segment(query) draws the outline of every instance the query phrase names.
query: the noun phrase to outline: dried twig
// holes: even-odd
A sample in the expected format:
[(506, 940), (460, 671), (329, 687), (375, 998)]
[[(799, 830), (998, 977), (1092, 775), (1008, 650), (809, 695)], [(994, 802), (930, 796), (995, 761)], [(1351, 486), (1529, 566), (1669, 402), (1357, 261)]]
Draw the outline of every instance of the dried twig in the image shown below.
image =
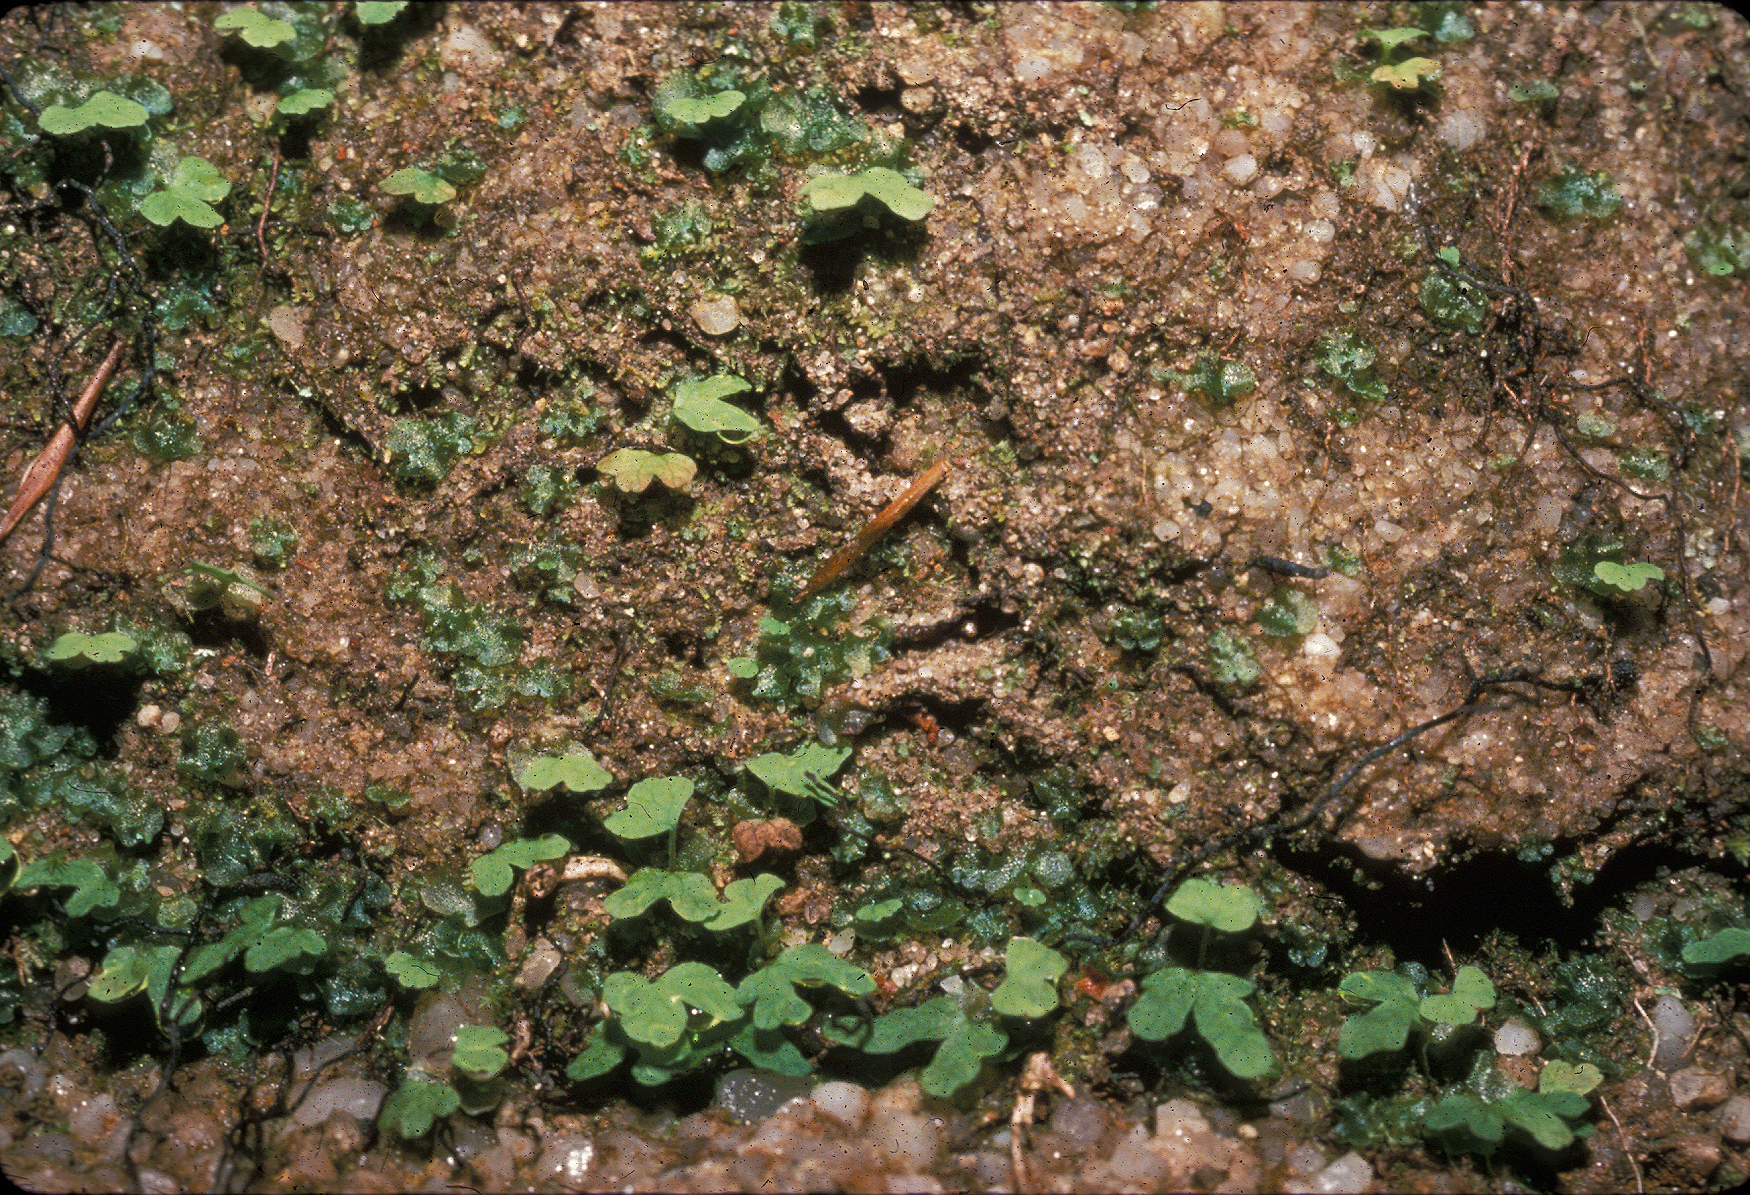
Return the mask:
[(1661, 1037), (1658, 1027), (1641, 1005), (1637, 995), (1630, 998), (1635, 1009), (1647, 1024), (1652, 1035), (1652, 1042), (1647, 1060), (1645, 1064), (1646, 1069), (1654, 1069), (1654, 1061), (1658, 1053)]
[(281, 151), (276, 147), (266, 197), (261, 215), (256, 228), (256, 239), (261, 260), (258, 275), (265, 270), (268, 260), (268, 254), (265, 238), (265, 229), (282, 161)]
[(1075, 1098), (1075, 1088), (1054, 1071), (1047, 1052), (1035, 1052), (1028, 1057), (1010, 1122), (1010, 1159), (1016, 1192), (1035, 1189), (1025, 1162), (1026, 1129), (1032, 1125), (1038, 1095), (1053, 1087), (1069, 1099)]
[(1620, 1121), (1601, 1094), (1600, 1104), (1617, 1128), (1624, 1151), (1635, 1177), (1637, 1195), (1646, 1195), (1643, 1176), (1626, 1134)]
[(0, 544), (4, 542), (40, 500), (54, 488), (82, 433), (89, 422), (101, 394), (120, 361), (126, 345), (119, 339), (78, 397), (68, 418), (57, 429), (47, 445), (23, 474), (15, 499), (0, 523)]
[(814, 595), (836, 580), (878, 540), (912, 509), (932, 489), (946, 476), (950, 462), (944, 457), (922, 473), (896, 498), (885, 507), (863, 528), (852, 542), (829, 558), (814, 575), (794, 600), (798, 603)]

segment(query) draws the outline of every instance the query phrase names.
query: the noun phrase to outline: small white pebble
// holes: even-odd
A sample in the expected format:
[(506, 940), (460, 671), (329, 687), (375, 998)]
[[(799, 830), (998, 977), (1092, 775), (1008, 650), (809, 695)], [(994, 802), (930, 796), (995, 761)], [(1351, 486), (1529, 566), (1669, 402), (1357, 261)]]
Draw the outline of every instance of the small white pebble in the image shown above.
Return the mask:
[(1539, 1038), (1535, 1029), (1521, 1019), (1513, 1018), (1506, 1022), (1495, 1032), (1494, 1042), (1497, 1053), (1504, 1056), (1521, 1056), (1535, 1053), (1539, 1046)]
[(704, 333), (715, 336), (727, 334), (739, 325), (740, 317), (735, 298), (728, 296), (713, 296), (695, 301), (688, 311)]
[(1374, 1189), (1374, 1176), (1370, 1165), (1359, 1153), (1351, 1152), (1342, 1156), (1312, 1177), (1307, 1188), (1322, 1195), (1361, 1195)]
[(1235, 185), (1242, 186), (1251, 181), (1258, 174), (1258, 165), (1256, 160), (1251, 154), (1242, 154), (1228, 160), (1222, 168), (1222, 173)]
[(842, 1081), (830, 1081), (821, 1084), (815, 1088), (811, 1095), (812, 1102), (823, 1113), (854, 1129), (859, 1128), (868, 1112), (870, 1101), (869, 1093), (863, 1088), (853, 1083)]

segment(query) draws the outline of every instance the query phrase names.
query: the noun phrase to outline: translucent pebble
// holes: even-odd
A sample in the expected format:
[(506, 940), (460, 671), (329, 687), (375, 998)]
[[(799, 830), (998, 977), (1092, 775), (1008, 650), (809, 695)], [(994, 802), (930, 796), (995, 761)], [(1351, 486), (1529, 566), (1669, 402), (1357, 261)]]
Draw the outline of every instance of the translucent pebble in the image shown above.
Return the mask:
[(740, 322), (739, 311), (735, 299), (730, 296), (715, 296), (696, 301), (689, 309), (691, 315), (700, 328), (708, 335), (722, 335), (734, 330)]

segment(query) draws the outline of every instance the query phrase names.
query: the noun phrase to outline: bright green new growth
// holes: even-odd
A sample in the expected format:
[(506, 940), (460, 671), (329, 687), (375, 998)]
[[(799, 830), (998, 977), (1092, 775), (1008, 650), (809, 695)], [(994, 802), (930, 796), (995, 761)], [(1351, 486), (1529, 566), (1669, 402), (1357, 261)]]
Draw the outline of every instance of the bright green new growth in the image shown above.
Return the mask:
[(184, 156), (164, 189), (151, 193), (140, 205), (141, 215), (157, 225), (167, 226), (179, 219), (196, 228), (215, 228), (224, 223), (223, 217), (210, 205), (228, 195), (232, 186), (211, 163), (199, 157)]
[(564, 857), (571, 852), (571, 843), (559, 834), (548, 834), (536, 839), (519, 839), (507, 842), (473, 862), (471, 871), (476, 889), (484, 896), (499, 896), (509, 890), (515, 878), (513, 868), (526, 869), (539, 862)]
[(1267, 1040), (1257, 1027), (1254, 1013), (1244, 1001), (1256, 988), (1250, 980), (1224, 973), (1171, 967), (1153, 973), (1142, 980), (1143, 994), (1126, 1014), (1134, 1035), (1149, 1041), (1162, 1041), (1183, 1031), (1189, 1019), (1197, 1034), (1211, 1046), (1222, 1066), (1238, 1078), (1257, 1078), (1270, 1072), (1275, 1063)]
[(1734, 927), (1721, 930), (1704, 939), (1687, 944), (1682, 950), (1682, 958), (1685, 964), (1699, 971), (1713, 973), (1727, 966), (1750, 961), (1750, 930)]
[(1001, 1030), (971, 1020), (964, 1009), (952, 999), (944, 995), (917, 1006), (888, 1012), (851, 1034), (835, 1028), (825, 1031), (826, 1038), (869, 1054), (891, 1054), (919, 1042), (940, 1041), (934, 1057), (919, 1075), (924, 1092), (938, 1098), (949, 1098), (975, 1078), (986, 1060), (1000, 1055), (1008, 1043), (1008, 1035)]
[(88, 858), (70, 860), (50, 859), (36, 860), (27, 865), (17, 877), (14, 886), (21, 890), (37, 887), (70, 887), (76, 889), (64, 906), (68, 917), (83, 917), (99, 909), (111, 909), (120, 903), (121, 889), (96, 861)]
[(815, 1011), (796, 989), (833, 988), (849, 996), (866, 996), (875, 990), (869, 973), (837, 958), (817, 943), (790, 947), (732, 989), (715, 970), (698, 963), (682, 963), (650, 984), (632, 973), (615, 973), (604, 986), (604, 998), (615, 1014), (567, 1069), (567, 1076), (578, 1083), (609, 1073), (632, 1052), (638, 1059), (631, 1072), (638, 1082), (649, 1085), (664, 1083), (698, 1066), (726, 1045), (754, 1064), (789, 1075), (808, 1075), (812, 1064), (783, 1034), (784, 1027), (803, 1024)]
[(1644, 562), (1622, 564), (1610, 561), (1600, 561), (1594, 565), (1593, 574), (1596, 581), (1612, 590), (1626, 594), (1639, 591), (1650, 581), (1663, 581), (1666, 575), (1660, 567)]
[(1581, 1121), (1591, 1110), (1587, 1095), (1602, 1082), (1602, 1073), (1592, 1064), (1573, 1065), (1556, 1059), (1544, 1064), (1535, 1093), (1501, 1077), (1489, 1057), (1480, 1058), (1463, 1090), (1447, 1093), (1422, 1119), (1422, 1131), (1429, 1139), (1452, 1153), (1470, 1152), (1488, 1157), (1512, 1134), (1528, 1138), (1536, 1147), (1546, 1151), (1566, 1150), (1576, 1139), (1591, 1135), (1592, 1126)]
[(1218, 683), (1241, 689), (1247, 689), (1258, 680), (1263, 671), (1250, 644), (1245, 638), (1224, 628), (1218, 628), (1209, 635), (1207, 660), (1213, 679)]
[(1545, 1063), (1539, 1075), (1539, 1092), (1569, 1091), (1583, 1096), (1588, 1094), (1601, 1084), (1604, 1076), (1598, 1067), (1590, 1063), (1573, 1064), (1559, 1059), (1553, 1059)]
[(738, 376), (726, 374), (680, 384), (673, 391), (673, 417), (696, 433), (715, 436), (726, 444), (739, 445), (747, 443), (763, 434), (763, 425), (753, 415), (723, 400), (730, 396), (750, 391), (752, 385)]
[(1684, 244), (1689, 255), (1696, 265), (1715, 277), (1729, 276), (1738, 272), (1750, 272), (1750, 234), (1741, 228), (1724, 228), (1704, 223), (1685, 237)]
[(642, 868), (633, 874), (624, 886), (604, 900), (604, 909), (615, 919), (639, 916), (662, 900), (667, 900), (675, 913), (685, 920), (702, 924), (708, 930), (720, 932), (757, 922), (767, 901), (784, 885), (782, 879), (768, 873), (732, 882), (725, 887), (721, 902), (709, 878), (695, 872), (671, 872), (656, 868)]
[(542, 756), (529, 761), (518, 774), (517, 781), (522, 788), (531, 791), (544, 791), (561, 785), (573, 793), (589, 793), (598, 791), (612, 783), (613, 777), (587, 752), (574, 748), (559, 756)]
[(1317, 361), (1322, 370), (1356, 396), (1371, 402), (1383, 402), (1390, 397), (1389, 389), (1373, 370), (1378, 354), (1351, 330), (1320, 339)]
[(385, 1102), (378, 1121), (379, 1129), (385, 1133), (391, 1131), (408, 1140), (420, 1138), (430, 1131), (434, 1120), (448, 1116), (460, 1107), (460, 1094), (448, 1084), (410, 1078), (402, 1083)]
[(1451, 993), (1427, 996), (1422, 999), (1419, 1010), (1422, 1016), (1433, 1022), (1455, 1026), (1473, 1024), (1481, 1011), (1494, 1007), (1496, 999), (1492, 983), (1481, 969), (1468, 965), (1458, 969)]
[(293, 974), (307, 974), (314, 970), (315, 963), (326, 950), (324, 939), (313, 930), (303, 927), (280, 926), (270, 930), (257, 942), (249, 947), (245, 955), (245, 966), (248, 971), (258, 973), (280, 970)]
[(455, 198), (458, 193), (452, 184), (435, 174), (418, 168), (408, 167), (393, 173), (379, 183), (379, 188), (388, 194), (409, 197), (419, 203), (433, 206), (445, 203)]
[(1009, 941), (1005, 957), (1005, 978), (991, 994), (992, 1007), (1002, 1015), (1026, 1019), (1038, 1019), (1055, 1010), (1060, 1004), (1055, 984), (1067, 969), (1068, 963), (1064, 956), (1030, 938), (1016, 937)]
[(760, 162), (768, 153), (766, 138), (759, 134), (757, 112), (771, 90), (763, 81), (752, 82), (746, 92), (727, 88), (712, 91), (691, 73), (680, 73), (662, 82), (652, 96), (656, 127), (675, 137), (703, 143), (703, 165), (714, 173), (738, 164)]
[(89, 635), (78, 632), (67, 632), (56, 639), (44, 654), (44, 659), (53, 664), (63, 664), (71, 669), (119, 664), (134, 656), (139, 647), (138, 640), (131, 636), (117, 632)]
[(1259, 607), (1256, 618), (1263, 634), (1278, 638), (1309, 634), (1317, 628), (1319, 620), (1319, 607), (1311, 596), (1297, 589), (1283, 587)]
[(796, 987), (831, 987), (853, 997), (866, 996), (875, 990), (874, 981), (866, 971), (839, 958), (817, 942), (788, 947), (776, 960), (745, 978), (737, 988), (737, 998), (744, 1005), (751, 1006), (754, 1027), (759, 1030), (771, 1030), (783, 1025), (800, 1025), (812, 1015), (814, 1009), (796, 993)]
[(398, 982), (409, 989), (422, 990), (436, 986), (442, 978), (442, 973), (428, 961), (402, 951), (394, 951), (385, 959), (385, 968)]
[(820, 174), (805, 184), (800, 193), (812, 213), (802, 239), (808, 243), (821, 243), (850, 237), (866, 229), (879, 226), (881, 213), (885, 211), (903, 221), (914, 223), (924, 220), (935, 204), (933, 197), (912, 185), (897, 171), (884, 167), (872, 167), (853, 175)]
[(1231, 406), (1235, 399), (1254, 391), (1257, 385), (1256, 375), (1242, 362), (1223, 359), (1211, 352), (1199, 355), (1189, 370), (1179, 371), (1161, 368), (1154, 371), (1156, 377), (1164, 381), (1176, 381), (1189, 392), (1203, 394), (1211, 406), (1222, 408)]
[(452, 1066), (467, 1078), (475, 1082), (484, 1082), (501, 1072), (509, 1064), (509, 1055), (502, 1047), (510, 1039), (504, 1031), (494, 1026), (458, 1026), (451, 1061)]
[(902, 220), (914, 222), (924, 219), (934, 206), (934, 198), (908, 183), (899, 172), (884, 167), (873, 167), (853, 175), (823, 174), (811, 179), (802, 189), (802, 194), (816, 214), (838, 214), (859, 206), (866, 199), (873, 199)]
[(1526, 1133), (1538, 1146), (1551, 1151), (1567, 1148), (1577, 1137), (1571, 1122), (1590, 1110), (1586, 1097), (1571, 1091), (1537, 1092), (1515, 1089), (1498, 1099), (1486, 1101), (1466, 1092), (1450, 1092), (1422, 1119), (1423, 1130), (1450, 1152), (1471, 1152), (1489, 1156), (1500, 1146), (1509, 1127)]
[[(299, 940), (287, 941), (282, 938), (276, 945), (261, 953), (255, 953), (276, 929), (275, 923), (283, 907), (283, 896), (270, 894), (247, 902), (239, 913), (239, 923), (217, 942), (205, 944), (191, 951), (181, 976), (181, 983), (191, 984), (213, 972), (240, 955), (245, 955), (247, 969), (254, 971), (272, 970), (272, 964), (265, 966), (251, 965), (250, 955), (256, 964), (267, 963), (276, 956), (290, 959), (302, 953)], [(291, 953), (283, 953), (288, 946), (292, 948)]]
[(680, 454), (660, 454), (638, 449), (618, 449), (597, 463), (597, 471), (609, 479), (620, 492), (631, 495), (644, 492), (653, 479), (672, 490), (684, 489), (697, 473), (697, 465), (690, 457)]
[(1167, 901), (1166, 910), (1175, 917), (1225, 933), (1244, 933), (1257, 923), (1261, 908), (1258, 895), (1246, 886), (1222, 886), (1204, 878), (1191, 878), (1180, 886)]
[(276, 114), (289, 116), (304, 115), (332, 104), (335, 94), (332, 89), (320, 88), (305, 88), (293, 92), (277, 101), (275, 110)]
[(1470, 283), (1452, 277), (1437, 267), (1431, 269), (1420, 285), (1418, 299), (1420, 306), (1432, 316), (1443, 322), (1463, 327), (1470, 334), (1480, 334), (1489, 311), (1487, 300), (1481, 291)]
[(617, 837), (627, 841), (669, 834), (669, 863), (673, 864), (680, 815), (695, 789), (693, 781), (683, 778), (647, 778), (632, 786), (626, 797), (626, 808), (608, 816), (604, 821), (606, 828)]
[(356, 0), (354, 7), (355, 16), (362, 26), (376, 26), (390, 23), (407, 7), (407, 0)]
[(1396, 62), (1392, 61), (1395, 50), (1405, 43), (1428, 35), (1426, 31), (1412, 26), (1383, 30), (1364, 29), (1358, 35), (1360, 40), (1378, 42), (1381, 52), (1381, 61), (1369, 77), (1373, 82), (1389, 84), (1394, 90), (1411, 90), (1424, 87), (1441, 72), (1441, 66), (1437, 61), (1423, 57), (1412, 57)]
[(1376, 1006), (1366, 1013), (1346, 1020), (1340, 1029), (1339, 1052), (1343, 1058), (1358, 1059), (1377, 1053), (1396, 1051), (1403, 1048), (1412, 1029), (1422, 1026), (1418, 1005), (1419, 997), (1414, 985), (1407, 978), (1388, 972), (1360, 972), (1346, 975), (1339, 986), (1342, 992), (1358, 1000), (1374, 1002)]
[(665, 130), (684, 136), (699, 136), (703, 127), (714, 121), (726, 120), (737, 112), (746, 101), (746, 95), (740, 91), (730, 90), (701, 97), (678, 95), (659, 100), (656, 111), (661, 125)]
[(1622, 206), (1622, 197), (1610, 175), (1601, 171), (1590, 175), (1569, 164), (1543, 182), (1534, 193), (1534, 202), (1539, 206), (1563, 218), (1605, 219), (1615, 214)]
[(1375, 1003), (1374, 1009), (1345, 1021), (1339, 1032), (1339, 1054), (1354, 1061), (1375, 1054), (1402, 1050), (1412, 1032), (1423, 1033), (1434, 1024), (1463, 1025), (1474, 1023), (1480, 1011), (1495, 1006), (1494, 986), (1480, 969), (1467, 965), (1459, 969), (1451, 993), (1420, 997), (1414, 984), (1403, 976), (1390, 972), (1373, 971), (1350, 973), (1340, 983), (1339, 990), (1353, 999)]
[(139, 103), (107, 90), (99, 90), (75, 110), (56, 103), (43, 109), (38, 122), (43, 131), (55, 135), (72, 135), (93, 127), (122, 129), (145, 126), (148, 116), (147, 109)]
[(247, 45), (260, 49), (271, 49), (296, 40), (296, 30), (289, 22), (268, 17), (252, 7), (242, 7), (222, 14), (213, 23), (215, 30), (236, 31)]
[(1360, 31), (1358, 35), (1359, 40), (1378, 42), (1383, 53), (1389, 54), (1399, 46), (1409, 41), (1427, 36), (1425, 31), (1416, 27), (1398, 27), (1384, 30), (1366, 29)]
[(632, 972), (617, 972), (608, 976), (602, 988), (603, 999), (630, 1039), (663, 1049), (677, 1044), (688, 1029), (689, 1008), (695, 1008), (722, 1022), (736, 1018), (742, 1012), (735, 988), (726, 983), (715, 970), (699, 962), (682, 962), (651, 982)]
[(1626, 545), (1621, 539), (1590, 533), (1563, 548), (1551, 565), (1551, 574), (1558, 582), (1584, 589), (1600, 598), (1618, 599), (1638, 591), (1651, 581), (1662, 581), (1666, 577), (1661, 568), (1646, 562), (1625, 561)]
[[(175, 1018), (184, 1028), (197, 1024), (203, 1015), (202, 1002), (193, 986), (240, 957), (248, 975), (261, 975), (273, 972), (300, 977), (311, 976), (329, 949), (323, 936), (307, 926), (275, 924), (283, 910), (283, 896), (272, 894), (248, 901), (239, 912), (239, 924), (219, 940), (198, 946), (189, 952), (176, 978), (178, 985)], [(91, 987), (92, 998), (107, 1003), (121, 1002), (144, 990), (156, 1017), (161, 1015), (173, 972), (183, 952), (178, 945), (145, 948), (121, 946), (110, 951)]]
[(1425, 86), (1440, 74), (1442, 68), (1437, 61), (1420, 56), (1409, 58), (1399, 63), (1377, 67), (1371, 75), (1372, 81), (1386, 83), (1398, 90), (1414, 89)]
[(88, 993), (89, 998), (100, 1003), (118, 1003), (145, 989), (148, 981), (150, 966), (147, 954), (132, 946), (113, 948), (104, 959), (97, 973), (89, 983)]
[[(111, 949), (87, 989), (89, 998), (99, 1003), (118, 1004), (144, 992), (155, 1017), (162, 1026), (163, 997), (168, 989), (171, 974), (182, 951), (177, 945), (145, 948), (124, 946)], [(202, 1014), (201, 1001), (192, 992), (179, 991), (174, 1014), (178, 1026), (185, 1029), (198, 1025)]]
[(815, 742), (808, 742), (791, 755), (768, 753), (747, 760), (744, 767), (771, 790), (798, 797), (810, 797), (830, 806), (837, 803), (836, 795), (829, 789), (823, 792), (823, 781), (838, 771), (853, 753), (850, 747), (827, 747)]

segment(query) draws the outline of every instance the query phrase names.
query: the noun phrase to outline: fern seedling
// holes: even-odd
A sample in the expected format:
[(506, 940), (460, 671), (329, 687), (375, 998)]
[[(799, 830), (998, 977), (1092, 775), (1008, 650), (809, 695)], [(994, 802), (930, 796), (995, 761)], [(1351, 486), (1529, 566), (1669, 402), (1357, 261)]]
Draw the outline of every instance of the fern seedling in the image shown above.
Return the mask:
[(1340, 982), (1339, 991), (1351, 999), (1373, 1003), (1373, 1009), (1345, 1021), (1339, 1032), (1339, 1055), (1353, 1063), (1377, 1055), (1398, 1053), (1415, 1037), (1425, 1074), (1430, 1071), (1428, 1048), (1430, 1032), (1437, 1026), (1459, 1027), (1474, 1024), (1481, 1011), (1495, 1006), (1494, 988), (1485, 974), (1474, 966), (1460, 967), (1451, 992), (1423, 997), (1413, 981), (1395, 972), (1370, 971), (1350, 973)]
[(447, 1117), (461, 1106), (461, 1098), (455, 1088), (446, 1083), (436, 1082), (411, 1072), (384, 1103), (378, 1118), (378, 1128), (386, 1133), (392, 1130), (403, 1139), (410, 1140), (421, 1138), (429, 1132), (435, 1120)]
[[(828, 1025), (821, 1033), (828, 1040), (873, 1055), (892, 1054), (918, 1043), (938, 1042), (934, 1055), (919, 1076), (924, 1092), (938, 1098), (950, 1098), (974, 1080), (986, 1061), (1013, 1058), (1022, 1047), (1012, 1046), (1010, 1028), (999, 1028), (984, 1021), (986, 999), (978, 989), (970, 988), (964, 1001), (943, 995), (914, 1007), (896, 1009), (850, 1030)], [(1055, 1012), (1059, 1005), (1055, 983), (1067, 968), (1067, 960), (1059, 953), (1028, 938), (1011, 938), (1005, 957), (1005, 979), (988, 998), (988, 1008), (1007, 1019), (1018, 1030)]]
[(1245, 886), (1222, 886), (1198, 876), (1183, 883), (1166, 902), (1166, 911), (1173, 916), (1202, 928), (1198, 954), (1198, 966), (1203, 967), (1213, 932), (1240, 934), (1248, 931), (1258, 922), (1260, 903), (1256, 893)]
[(675, 865), (679, 818), (694, 789), (693, 781), (684, 778), (671, 777), (645, 779), (633, 785), (626, 795), (626, 807), (604, 819), (604, 826), (618, 838), (629, 841), (653, 837), (666, 833), (668, 837), (668, 863), (671, 868)]
[(68, 632), (58, 637), (45, 652), (44, 659), (50, 664), (74, 670), (90, 667), (112, 667), (129, 662), (137, 655), (140, 645), (136, 637), (113, 631), (94, 635), (77, 632)]
[(709, 378), (681, 383), (674, 388), (672, 414), (674, 419), (701, 437), (714, 437), (723, 444), (740, 447), (764, 434), (763, 424), (754, 416), (724, 399), (751, 391), (751, 384), (734, 374), (720, 374)]
[(1261, 911), (1257, 894), (1245, 886), (1222, 886), (1195, 876), (1180, 886), (1165, 905), (1171, 915), (1201, 928), (1196, 968), (1167, 967), (1143, 978), (1143, 993), (1126, 1015), (1132, 1031), (1143, 1040), (1160, 1041), (1176, 1036), (1189, 1026), (1213, 1049), (1220, 1064), (1238, 1078), (1256, 1078), (1271, 1072), (1275, 1064), (1274, 1056), (1245, 999), (1257, 989), (1253, 982), (1240, 976), (1202, 969), (1214, 933), (1241, 934), (1255, 927)]
[(1276, 1063), (1268, 1042), (1257, 1026), (1255, 1015), (1244, 1000), (1256, 990), (1252, 981), (1224, 973), (1169, 967), (1148, 976), (1142, 982), (1143, 994), (1127, 1013), (1127, 1020), (1136, 1037), (1157, 1042), (1177, 1035), (1190, 1023), (1197, 1035), (1209, 1044), (1222, 1066), (1238, 1078), (1256, 1078), (1269, 1073)]
[(557, 787), (579, 794), (598, 792), (613, 782), (613, 777), (586, 751), (573, 749), (560, 756), (541, 756), (528, 761), (517, 774), (517, 783), (527, 791), (544, 791)]
[(513, 868), (527, 869), (539, 862), (564, 857), (571, 852), (571, 843), (559, 834), (547, 834), (538, 839), (518, 839), (507, 842), (473, 862), (471, 870), (475, 887), (483, 896), (498, 897), (508, 891), (515, 879)]
[(727, 885), (720, 901), (710, 880), (697, 872), (671, 872), (653, 868), (642, 868), (631, 876), (623, 887), (605, 899), (604, 907), (611, 916), (621, 919), (640, 916), (662, 900), (667, 900), (672, 910), (685, 921), (701, 924), (707, 931), (720, 932), (759, 922), (765, 904), (784, 884), (779, 877), (766, 873), (747, 879), (736, 880)]
[(1750, 930), (1733, 927), (1721, 930), (1705, 938), (1685, 945), (1681, 952), (1683, 971), (1697, 977), (1713, 977), (1733, 968), (1750, 964)]
[(1593, 1127), (1582, 1120), (1592, 1108), (1586, 1094), (1603, 1078), (1594, 1067), (1570, 1067), (1553, 1061), (1545, 1066), (1535, 1091), (1527, 1090), (1498, 1070), (1491, 1055), (1480, 1055), (1462, 1089), (1448, 1092), (1421, 1119), (1423, 1135), (1449, 1153), (1472, 1153), (1487, 1157), (1515, 1137), (1551, 1154), (1567, 1149), (1575, 1140), (1589, 1136)]

